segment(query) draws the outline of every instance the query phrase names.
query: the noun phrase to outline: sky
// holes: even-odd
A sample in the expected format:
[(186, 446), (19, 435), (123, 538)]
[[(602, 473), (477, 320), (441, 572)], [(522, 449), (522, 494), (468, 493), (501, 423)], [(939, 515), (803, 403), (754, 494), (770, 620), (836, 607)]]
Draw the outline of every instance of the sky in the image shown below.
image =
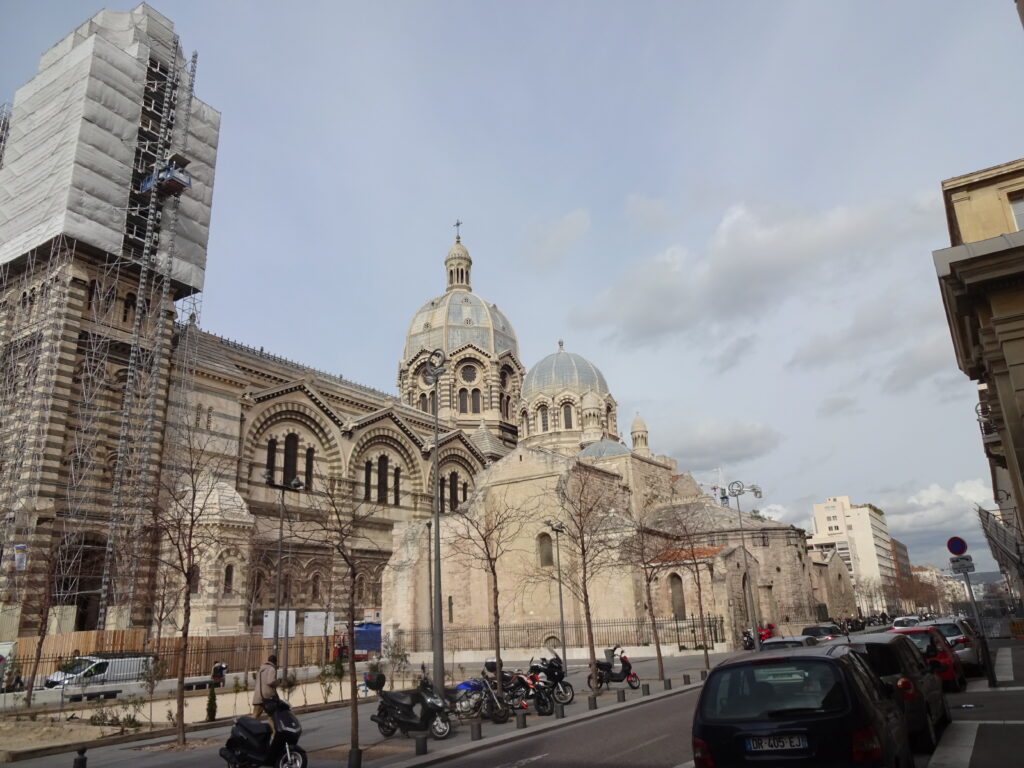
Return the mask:
[[(741, 498), (778, 520), (809, 528), (813, 503), (841, 495), (885, 510), (891, 534), (908, 545), (913, 564), (946, 565), (945, 539), (964, 536), (981, 571), (995, 569), (972, 509), (994, 506), (974, 411), (976, 386), (957, 369), (930, 252), (950, 245), (940, 194), (941, 180), (1019, 158), (1024, 105), (1016, 95), (1024, 59), (1024, 32), (1011, 0), (636, 2), (301, 2), (155, 0), (152, 6), (173, 20), (186, 52), (199, 51), (196, 95), (223, 113), (201, 324), (206, 330), (394, 394), (399, 360), (414, 311), (445, 290), (444, 262), (456, 218), (473, 261), (473, 291), (498, 306), (513, 323), (527, 368), (557, 350), (557, 340), (601, 368), (619, 405), (619, 429), (626, 435), (637, 411), (649, 426), (651, 447), (706, 484), (736, 480), (763, 487), (764, 499)], [(40, 55), (102, 6), (81, 0), (0, 0), (0, 102), (33, 76)]]

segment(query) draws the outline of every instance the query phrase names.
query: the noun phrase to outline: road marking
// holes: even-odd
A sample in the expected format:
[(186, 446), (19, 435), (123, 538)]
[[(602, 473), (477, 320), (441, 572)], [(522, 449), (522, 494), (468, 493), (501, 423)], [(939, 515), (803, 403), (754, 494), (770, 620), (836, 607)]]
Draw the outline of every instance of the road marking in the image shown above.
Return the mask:
[(948, 725), (942, 735), (940, 744), (935, 750), (928, 764), (928, 768), (962, 768), (969, 765), (973, 751), (978, 729), (980, 723), (975, 721), (954, 721)]
[(550, 753), (544, 753), (536, 756), (520, 759), (515, 762), (496, 767), (499, 768), (520, 768), (530, 763), (541, 759), (547, 756)]
[(642, 745), (635, 745), (627, 749), (611, 755), (603, 757), (603, 760), (610, 761), (614, 764), (617, 759), (622, 756), (636, 751), (639, 746), (646, 747), (657, 742), (669, 737), (672, 734), (664, 734), (664, 735), (651, 739), (646, 740)]
[(694, 768), (695, 764), (692, 760), (674, 767), (675, 768)]
[(997, 682), (1011, 682), (1014, 680), (1013, 673), (1013, 665), (1011, 652), (1011, 648), (1004, 647), (997, 650), (996, 660), (994, 666), (994, 671)]

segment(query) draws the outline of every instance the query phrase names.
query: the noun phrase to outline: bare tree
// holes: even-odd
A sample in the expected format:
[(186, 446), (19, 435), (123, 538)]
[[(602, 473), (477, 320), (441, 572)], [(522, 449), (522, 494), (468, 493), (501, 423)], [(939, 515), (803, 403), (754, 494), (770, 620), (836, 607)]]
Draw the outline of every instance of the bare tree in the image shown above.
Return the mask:
[(358, 687), (355, 662), (355, 613), (357, 605), (357, 579), (366, 554), (378, 548), (369, 535), (367, 525), (377, 514), (376, 506), (355, 501), (355, 487), (338, 478), (327, 478), (318, 475), (311, 490), (311, 497), (315, 510), (307, 522), (295, 528), (295, 535), (321, 546), (330, 547), (340, 560), (345, 572), (344, 591), (339, 590), (339, 602), (345, 609), (349, 652), (347, 668), (349, 680), (350, 708), (350, 754), (359, 752)]
[(54, 603), (54, 594), (57, 578), (56, 570), (58, 559), (52, 552), (45, 560), (40, 575), (42, 583), (35, 585), (37, 589), (24, 589), (24, 604), (33, 605), (36, 610), (38, 618), (38, 634), (35, 647), (31, 671), (26, 684), (25, 704), (27, 708), (31, 707), (34, 688), (39, 669), (44, 642), (48, 634), (49, 616)]
[(491, 586), (491, 617), (496, 665), (496, 678), (499, 696), (502, 688), (502, 673), (499, 564), (509, 554), (517, 550), (517, 544), (525, 527), (534, 519), (538, 506), (537, 499), (513, 503), (508, 502), (508, 489), (506, 485), (499, 494), (496, 488), (481, 487), (470, 500), (449, 513), (445, 519), (452, 535), (448, 545), (453, 553), (469, 567), (488, 573)]
[(709, 646), (706, 623), (706, 615), (703, 602), (703, 590), (701, 570), (708, 571), (707, 559), (710, 553), (702, 543), (707, 541), (708, 528), (707, 517), (700, 513), (704, 511), (702, 506), (697, 509), (686, 507), (678, 508), (675, 512), (672, 523), (672, 532), (679, 546), (675, 559), (684, 568), (688, 571), (694, 582), (698, 601), (698, 613), (705, 668), (710, 670), (709, 655)]
[(158, 536), (157, 562), (180, 587), (181, 618), (179, 624), (180, 641), (176, 704), (177, 745), (185, 744), (184, 701), (184, 681), (188, 656), (193, 595), (199, 590), (201, 567), (216, 543), (211, 525), (221, 510), (221, 493), (234, 487), (228, 483), (235, 471), (235, 459), (231, 454), (231, 446), (211, 432), (195, 427), (188, 418), (175, 423), (169, 443), (170, 454), (161, 473), (154, 507), (153, 524)]
[(623, 526), (621, 518), (616, 510), (623, 510), (628, 502), (617, 486), (618, 477), (574, 460), (557, 481), (555, 497), (559, 506), (559, 520), (565, 527), (565, 535), (570, 551), (569, 565), (562, 572), (563, 583), (582, 604), (586, 629), (591, 675), (596, 676), (597, 668), (591, 602), (591, 586), (598, 575), (618, 565)]

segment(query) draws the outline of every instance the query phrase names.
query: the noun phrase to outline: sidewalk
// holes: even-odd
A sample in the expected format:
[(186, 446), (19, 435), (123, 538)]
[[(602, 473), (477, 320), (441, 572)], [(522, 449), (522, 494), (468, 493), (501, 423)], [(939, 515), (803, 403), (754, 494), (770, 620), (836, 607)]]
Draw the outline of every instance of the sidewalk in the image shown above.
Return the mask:
[(1002, 768), (1016, 761), (1010, 757), (1018, 753), (1024, 741), (1024, 641), (1013, 639), (989, 641), (994, 663), (997, 686), (989, 689), (986, 677), (970, 678), (966, 692), (948, 695), (954, 721), (946, 730), (937, 749), (928, 763), (928, 768)]

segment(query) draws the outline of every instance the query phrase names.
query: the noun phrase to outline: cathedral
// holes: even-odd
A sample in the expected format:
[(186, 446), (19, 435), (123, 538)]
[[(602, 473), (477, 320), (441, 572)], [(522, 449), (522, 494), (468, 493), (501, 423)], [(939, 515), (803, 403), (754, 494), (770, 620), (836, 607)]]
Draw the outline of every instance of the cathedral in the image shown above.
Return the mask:
[[(816, 611), (802, 531), (747, 514), (740, 533), (734, 512), (707, 495), (669, 458), (655, 454), (639, 414), (631, 422), (629, 442), (619, 433), (617, 403), (600, 368), (562, 344), (527, 369), (510, 318), (472, 290), (472, 257), (459, 235), (437, 268), (439, 292), (413, 313), (398, 366), (396, 394), (385, 393), (200, 329), (197, 299), (203, 288), (220, 115), (191, 91), (196, 67), (183, 54), (172, 23), (144, 4), (128, 12), (101, 11), (44, 55), (37, 75), (18, 91), (0, 152), (0, 640), (44, 632), (178, 626), (182, 607), (167, 592), (189, 590), (192, 634), (235, 636), (264, 632), (265, 612), (274, 607), (278, 572), (283, 606), (296, 612), (296, 634), (325, 632), (312, 616), (342, 619), (347, 572), (332, 541), (314, 533), (325, 495), (364, 510), (356, 549), (356, 619), (380, 620), (393, 631), (420, 633), (431, 625), (428, 530), (436, 493), (441, 513), (445, 630), (489, 624), (489, 578), (450, 555), (455, 511), (488, 495), (532, 513), (499, 576), (505, 622), (556, 625), (559, 601), (554, 568), (572, 573), (572, 552), (552, 552), (551, 521), (560, 519), (556, 491), (561, 478), (584, 467), (608, 489), (609, 512), (625, 516), (654, 500), (664, 518), (693, 513), (702, 519), (700, 545), (680, 546), (677, 558), (697, 568), (663, 562), (650, 594), (656, 614), (681, 619), (702, 612), (722, 619), (725, 635), (738, 638), (749, 594), (775, 623), (809, 620)], [(161, 516), (181, 492), (186, 443), (193, 460), (200, 446), (203, 501), (194, 511), (195, 563), (167, 575), (171, 538)], [(636, 564), (622, 557), (595, 582), (592, 611), (597, 620), (635, 620), (646, 615), (649, 601)], [(569, 595), (566, 616), (573, 624), (582, 620), (580, 602)], [(66, 101), (59, 115), (43, 121), (58, 94)]]

